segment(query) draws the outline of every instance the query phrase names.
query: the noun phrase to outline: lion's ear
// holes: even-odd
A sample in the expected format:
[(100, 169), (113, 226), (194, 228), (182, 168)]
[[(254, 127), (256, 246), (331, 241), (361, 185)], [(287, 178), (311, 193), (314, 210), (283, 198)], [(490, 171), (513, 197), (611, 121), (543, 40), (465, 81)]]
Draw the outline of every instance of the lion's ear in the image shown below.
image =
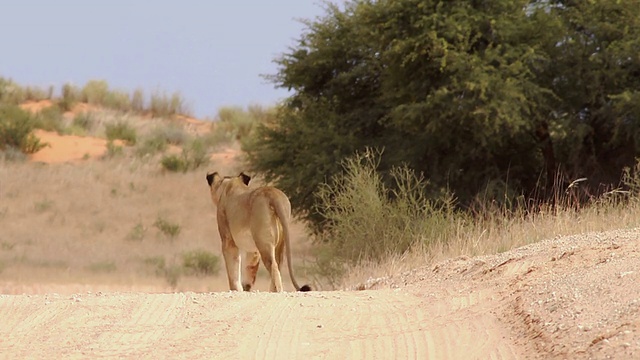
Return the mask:
[(211, 186), (214, 180), (214, 178), (219, 174), (216, 172), (212, 172), (214, 173), (207, 173), (206, 178), (209, 185), (210, 186)]
[(242, 172), (239, 176), (241, 177), (244, 184), (248, 186), (251, 179), (251, 177)]

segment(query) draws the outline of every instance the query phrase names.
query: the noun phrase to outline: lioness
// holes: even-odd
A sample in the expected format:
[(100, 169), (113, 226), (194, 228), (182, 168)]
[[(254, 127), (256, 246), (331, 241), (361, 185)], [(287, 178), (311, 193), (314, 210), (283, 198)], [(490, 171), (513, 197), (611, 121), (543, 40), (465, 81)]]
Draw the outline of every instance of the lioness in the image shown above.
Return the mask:
[[(260, 258), (271, 277), (270, 291), (280, 293), (283, 289), (280, 271), (282, 264), (283, 249), (286, 250), (288, 268), (292, 283), (297, 291), (310, 291), (309, 285), (299, 286), (293, 275), (291, 259), (289, 221), (291, 214), (290, 201), (282, 191), (273, 187), (249, 188), (250, 177), (242, 172), (237, 177), (222, 177), (216, 172), (206, 174), (206, 178), (209, 185), (212, 200), (217, 209), (217, 221), (222, 243), (222, 250), (227, 271), (230, 289), (248, 291), (254, 286)], [(244, 274), (241, 274), (241, 251), (245, 253), (247, 262)]]

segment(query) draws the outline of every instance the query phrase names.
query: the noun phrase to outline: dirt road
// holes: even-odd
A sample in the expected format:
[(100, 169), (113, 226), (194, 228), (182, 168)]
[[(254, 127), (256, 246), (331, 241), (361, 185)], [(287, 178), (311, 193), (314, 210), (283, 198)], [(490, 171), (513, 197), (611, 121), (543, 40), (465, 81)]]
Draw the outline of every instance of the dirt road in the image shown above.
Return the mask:
[[(354, 358), (379, 359), (402, 358), (469, 358), (470, 353), (481, 358), (513, 358), (517, 351), (508, 339), (509, 333), (485, 305), (482, 297), (462, 296), (434, 302), (428, 296), (423, 298), (404, 290), (377, 290), (375, 291), (277, 295), (268, 293), (166, 294), (86, 294), (67, 297), (53, 295), (31, 296), (6, 296), (1, 299), (3, 324), (0, 334), (0, 352), (13, 358), (92, 357), (96, 356), (166, 358), (186, 357), (193, 358), (263, 359)], [(483, 306), (474, 306), (479, 300)]]
[(267, 293), (186, 293), (164, 294), (132, 293), (85, 293), (73, 295), (0, 295), (0, 358), (92, 358), (97, 357), (130, 358), (301, 359), (505, 359), (538, 358), (640, 358), (640, 230), (629, 230), (577, 236), (547, 241), (493, 256), (477, 258), (460, 258), (369, 283), (371, 290), (273, 294)]

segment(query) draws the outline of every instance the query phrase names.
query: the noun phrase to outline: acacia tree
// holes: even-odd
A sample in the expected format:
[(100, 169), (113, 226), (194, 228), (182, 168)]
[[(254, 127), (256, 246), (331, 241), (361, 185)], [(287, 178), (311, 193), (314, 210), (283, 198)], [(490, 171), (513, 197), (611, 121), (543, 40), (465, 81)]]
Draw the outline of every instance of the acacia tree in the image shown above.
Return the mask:
[(272, 79), (275, 84), (294, 92), (281, 106), (276, 120), (263, 126), (246, 149), (252, 166), (291, 195), (295, 211), (317, 222), (313, 209), (315, 189), (341, 170), (341, 160), (366, 147), (384, 148), (380, 169), (384, 174), (391, 166), (403, 163), (424, 174), (435, 188), (448, 187), (464, 205), (481, 192), (490, 194), (495, 187), (513, 194), (529, 194), (537, 189), (550, 190), (559, 170), (573, 176), (586, 176), (597, 181), (614, 181), (637, 154), (638, 101), (640, 0), (600, 1), (539, 1), (521, 0), (457, 1), (413, 0), (348, 1), (343, 9), (327, 3), (325, 17), (307, 23), (307, 30), (290, 50), (277, 60), (279, 71)]
[(563, 32), (557, 37), (556, 44), (550, 51), (554, 60), (554, 66), (548, 69), (543, 85), (552, 90), (559, 99), (552, 114), (556, 123), (553, 135), (555, 150), (560, 168), (571, 177), (588, 177), (593, 187), (602, 184), (616, 184), (624, 167), (633, 165), (640, 150), (640, 60), (640, 0), (622, 0), (618, 1), (551, 1), (555, 14), (562, 23)]

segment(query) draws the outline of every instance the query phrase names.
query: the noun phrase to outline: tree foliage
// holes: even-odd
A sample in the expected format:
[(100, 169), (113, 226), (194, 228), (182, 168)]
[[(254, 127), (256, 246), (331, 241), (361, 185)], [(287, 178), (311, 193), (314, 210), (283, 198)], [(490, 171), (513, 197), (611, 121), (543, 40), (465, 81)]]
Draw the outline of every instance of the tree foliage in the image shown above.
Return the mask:
[(384, 175), (395, 165), (404, 164), (425, 175), (435, 189), (446, 188), (454, 192), (463, 205), (498, 186), (503, 193), (546, 196), (562, 178), (587, 177), (592, 185), (617, 183), (624, 167), (633, 164), (640, 148), (640, 0), (596, 1), (511, 0), (463, 1), (413, 0), (352, 0), (341, 7), (327, 3), (325, 16), (306, 23), (307, 29), (292, 48), (277, 60), (280, 69), (270, 80), (293, 93), (281, 105), (276, 119), (263, 125), (246, 148), (252, 167), (291, 195), (294, 210), (317, 223), (322, 219), (314, 210), (317, 187), (341, 172), (340, 161), (367, 147), (385, 149), (379, 168)]

